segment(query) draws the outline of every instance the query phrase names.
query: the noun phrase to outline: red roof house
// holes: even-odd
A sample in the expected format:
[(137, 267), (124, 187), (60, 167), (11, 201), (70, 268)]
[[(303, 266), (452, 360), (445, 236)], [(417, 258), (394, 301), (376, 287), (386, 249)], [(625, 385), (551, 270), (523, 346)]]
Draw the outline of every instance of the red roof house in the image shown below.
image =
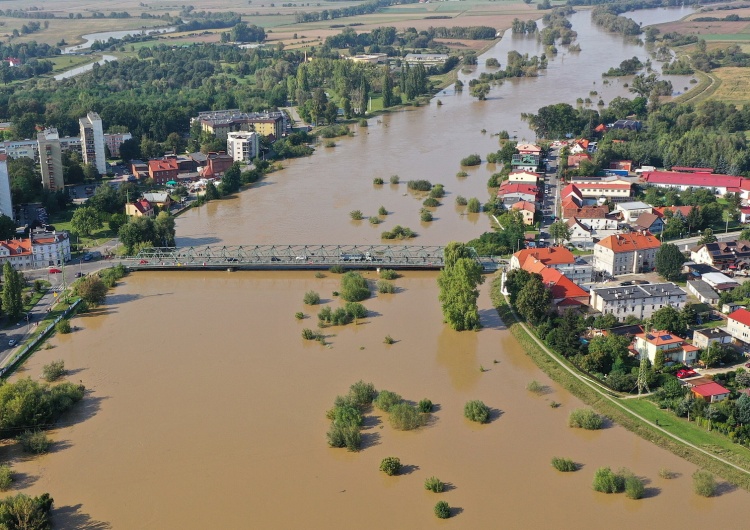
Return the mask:
[(520, 268), (524, 268), (525, 262), (530, 258), (537, 260), (548, 266), (575, 264), (575, 257), (566, 247), (550, 247), (548, 248), (540, 248), (524, 249), (517, 252), (511, 257), (510, 266), (511, 269)]
[(691, 388), (691, 392), (698, 398), (701, 398), (710, 403), (721, 401), (729, 397), (730, 391), (721, 385), (715, 382), (709, 382), (711, 383), (702, 384)]
[(592, 158), (589, 153), (578, 153), (569, 155), (567, 159), (567, 163), (569, 167), (579, 167), (580, 163), (585, 160), (590, 162)]

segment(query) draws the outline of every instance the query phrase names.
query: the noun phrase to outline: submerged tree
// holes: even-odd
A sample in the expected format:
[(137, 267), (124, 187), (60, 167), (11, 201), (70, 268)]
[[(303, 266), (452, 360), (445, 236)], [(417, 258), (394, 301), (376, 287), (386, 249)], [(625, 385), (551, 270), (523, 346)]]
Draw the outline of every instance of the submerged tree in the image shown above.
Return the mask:
[(481, 265), (471, 257), (473, 253), (471, 249), (464, 244), (451, 241), (444, 250), (445, 266), (438, 279), (440, 290), (439, 299), (441, 303), (444, 319), (452, 328), (458, 331), (478, 329), (480, 324), (477, 302), (479, 293), (477, 286), (484, 282)]

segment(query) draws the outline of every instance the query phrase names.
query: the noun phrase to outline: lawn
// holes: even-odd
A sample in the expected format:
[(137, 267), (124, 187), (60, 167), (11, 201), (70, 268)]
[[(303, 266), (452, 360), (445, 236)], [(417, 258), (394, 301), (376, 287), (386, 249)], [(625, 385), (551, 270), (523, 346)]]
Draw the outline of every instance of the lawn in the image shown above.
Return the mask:
[(46, 59), (53, 63), (54, 67), (52, 73), (56, 74), (76, 67), (85, 64), (101, 59), (100, 55), (93, 54), (91, 55), (82, 56), (72, 55), (62, 55)]
[[(81, 244), (84, 248), (97, 246), (116, 236), (116, 233), (109, 229), (108, 224), (104, 221), (103, 228), (93, 233), (90, 237), (86, 237), (75, 235), (77, 244)], [(76, 208), (71, 208), (64, 211), (54, 214), (50, 216), (50, 223), (54, 226), (56, 230), (66, 230), (72, 232), (70, 221)]]

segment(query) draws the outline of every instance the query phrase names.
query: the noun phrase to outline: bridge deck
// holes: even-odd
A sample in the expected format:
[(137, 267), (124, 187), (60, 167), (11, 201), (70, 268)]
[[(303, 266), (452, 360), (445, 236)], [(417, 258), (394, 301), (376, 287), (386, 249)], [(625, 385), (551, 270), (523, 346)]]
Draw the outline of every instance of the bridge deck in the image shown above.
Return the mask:
[[(158, 247), (141, 250), (138, 255), (127, 260), (128, 266), (134, 270), (170, 270), (174, 269), (191, 270), (219, 269), (260, 270), (304, 270), (327, 269), (334, 265), (352, 269), (370, 268), (415, 269), (441, 269), (444, 265), (443, 246), (388, 245), (252, 245), (230, 246), (209, 245), (196, 247)], [(485, 271), (493, 271), (499, 268), (501, 260), (491, 257), (476, 257)]]

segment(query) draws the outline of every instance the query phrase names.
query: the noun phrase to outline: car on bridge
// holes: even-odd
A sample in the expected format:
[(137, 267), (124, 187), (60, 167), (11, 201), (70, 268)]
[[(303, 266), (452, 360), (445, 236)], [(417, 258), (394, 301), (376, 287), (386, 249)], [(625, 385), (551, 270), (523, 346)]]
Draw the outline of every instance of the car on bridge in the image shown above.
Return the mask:
[(298, 261), (306, 261), (310, 258), (308, 256), (304, 255), (300, 256), (295, 257), (295, 260)]

